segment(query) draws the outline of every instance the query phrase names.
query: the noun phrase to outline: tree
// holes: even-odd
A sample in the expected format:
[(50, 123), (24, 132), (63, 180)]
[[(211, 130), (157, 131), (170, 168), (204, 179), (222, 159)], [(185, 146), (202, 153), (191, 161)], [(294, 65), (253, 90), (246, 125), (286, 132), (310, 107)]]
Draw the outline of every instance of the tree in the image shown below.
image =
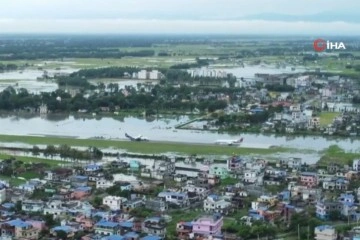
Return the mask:
[(32, 155), (37, 156), (40, 154), (40, 148), (37, 146), (33, 146), (32, 151)]
[(22, 211), (22, 202), (21, 201), (17, 201), (15, 205), (15, 211), (18, 212)]
[(330, 211), (329, 216), (329, 220), (334, 221), (341, 220), (341, 212), (337, 210), (333, 210), (335, 211)]
[(56, 225), (56, 221), (54, 219), (52, 215), (48, 214), (47, 213), (44, 217), (44, 220), (47, 227), (52, 227)]
[(55, 146), (51, 145), (48, 145), (44, 151), (44, 154), (46, 157), (49, 156), (52, 158), (56, 153), (56, 149)]
[(61, 230), (57, 231), (56, 232), (57, 239), (58, 238), (62, 240), (64, 240), (68, 239), (67, 233), (65, 231)]

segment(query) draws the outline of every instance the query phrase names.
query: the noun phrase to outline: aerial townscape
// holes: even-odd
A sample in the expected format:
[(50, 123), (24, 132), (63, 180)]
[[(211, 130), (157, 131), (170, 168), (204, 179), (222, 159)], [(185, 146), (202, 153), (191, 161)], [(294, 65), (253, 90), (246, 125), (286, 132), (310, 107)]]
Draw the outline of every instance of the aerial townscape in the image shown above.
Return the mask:
[[(360, 240), (360, 37), (356, 35), (360, 29), (359, 2), (352, 0), (332, 2), (325, 0), (272, 1), (272, 7), (267, 1), (215, 0), (186, 0), (178, 1), (156, 0), (67, 0), (37, 1), (3, 0), (0, 9), (0, 240), (284, 240)], [(323, 11), (315, 12), (322, 3)]]

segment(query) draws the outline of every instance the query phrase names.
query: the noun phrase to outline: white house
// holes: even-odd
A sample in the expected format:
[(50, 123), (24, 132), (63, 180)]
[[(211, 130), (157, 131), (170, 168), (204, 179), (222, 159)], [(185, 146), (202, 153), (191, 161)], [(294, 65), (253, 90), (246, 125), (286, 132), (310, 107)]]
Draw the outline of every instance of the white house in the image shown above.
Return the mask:
[(107, 196), (103, 198), (103, 205), (109, 206), (110, 209), (115, 211), (117, 210), (121, 210), (122, 208), (123, 202), (124, 204), (127, 200), (126, 198), (114, 196)]
[(43, 201), (33, 200), (24, 200), (22, 203), (22, 211), (27, 212), (42, 212), (44, 208), (45, 205)]
[(175, 204), (181, 206), (185, 206), (189, 205), (189, 199), (187, 193), (175, 192), (160, 192), (158, 195), (158, 197), (163, 198), (166, 202)]
[(325, 225), (320, 225), (322, 226), (317, 226), (315, 229), (315, 239), (320, 240), (336, 240), (337, 238), (337, 233), (334, 227), (333, 226)]
[(96, 188), (99, 189), (104, 189), (109, 188), (113, 186), (114, 186), (114, 181), (110, 180), (103, 179), (96, 181)]
[(44, 215), (50, 214), (51, 215), (55, 218), (66, 213), (67, 208), (63, 207), (63, 205), (62, 201), (56, 200), (54, 200), (47, 203), (43, 210)]
[(219, 198), (219, 196), (212, 194), (211, 194), (204, 200), (203, 205), (204, 211), (209, 212), (213, 212), (225, 214), (228, 213), (231, 208), (232, 204), (229, 202), (223, 199)]
[(360, 159), (356, 159), (354, 160), (353, 161), (353, 170), (357, 172), (359, 172), (360, 170)]
[(139, 71), (137, 75), (138, 79), (145, 79), (143, 80), (147, 79), (148, 75), (148, 72), (146, 70), (143, 70)]

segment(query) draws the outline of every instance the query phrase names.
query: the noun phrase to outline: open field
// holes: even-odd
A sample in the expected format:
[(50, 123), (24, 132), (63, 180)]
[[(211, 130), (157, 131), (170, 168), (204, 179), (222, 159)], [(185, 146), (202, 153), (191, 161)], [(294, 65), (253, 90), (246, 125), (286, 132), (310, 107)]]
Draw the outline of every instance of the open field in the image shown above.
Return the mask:
[(334, 112), (322, 112), (319, 117), (320, 117), (320, 125), (323, 126), (323, 127), (328, 125), (332, 123), (334, 119), (340, 115), (340, 113)]
[(10, 154), (0, 153), (0, 159), (7, 159), (11, 157), (16, 157), (16, 159), (25, 163), (42, 163), (47, 164), (53, 166), (57, 166), (57, 165), (66, 163), (67, 162), (56, 160), (46, 159), (34, 157), (22, 156), (12, 155)]
[(326, 166), (331, 163), (334, 163), (342, 165), (347, 164), (352, 165), (352, 161), (355, 159), (360, 158), (360, 152), (346, 152), (342, 149), (335, 145), (334, 145), (323, 151), (323, 155), (318, 163), (318, 165)]
[(61, 145), (66, 144), (72, 146), (94, 146), (100, 148), (112, 148), (125, 150), (131, 152), (149, 154), (156, 154), (169, 152), (173, 153), (188, 154), (211, 155), (228, 155), (237, 154), (241, 155), (258, 154), (271, 154), (281, 152), (287, 152), (292, 150), (280, 147), (267, 149), (255, 148), (238, 148), (229, 146), (225, 146), (201, 144), (182, 143), (162, 142), (135, 142), (115, 140), (82, 139), (51, 137), (24, 136), (0, 135), (0, 142), (4, 142), (8, 143), (15, 142), (24, 143), (32, 145), (42, 144), (43, 145)]

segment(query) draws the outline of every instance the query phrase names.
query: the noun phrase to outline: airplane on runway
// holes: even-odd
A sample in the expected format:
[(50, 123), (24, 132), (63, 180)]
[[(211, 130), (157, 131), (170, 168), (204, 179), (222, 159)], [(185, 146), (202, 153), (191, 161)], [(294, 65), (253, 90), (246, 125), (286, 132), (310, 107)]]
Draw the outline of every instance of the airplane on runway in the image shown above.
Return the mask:
[(133, 137), (129, 135), (126, 133), (125, 132), (125, 137), (126, 137), (132, 141), (148, 141), (150, 140), (146, 137), (141, 136), (143, 135), (136, 136), (138, 137)]
[(237, 140), (219, 140), (215, 141), (215, 144), (222, 145), (229, 145), (227, 146), (239, 145), (243, 142), (243, 138), (241, 138)]

